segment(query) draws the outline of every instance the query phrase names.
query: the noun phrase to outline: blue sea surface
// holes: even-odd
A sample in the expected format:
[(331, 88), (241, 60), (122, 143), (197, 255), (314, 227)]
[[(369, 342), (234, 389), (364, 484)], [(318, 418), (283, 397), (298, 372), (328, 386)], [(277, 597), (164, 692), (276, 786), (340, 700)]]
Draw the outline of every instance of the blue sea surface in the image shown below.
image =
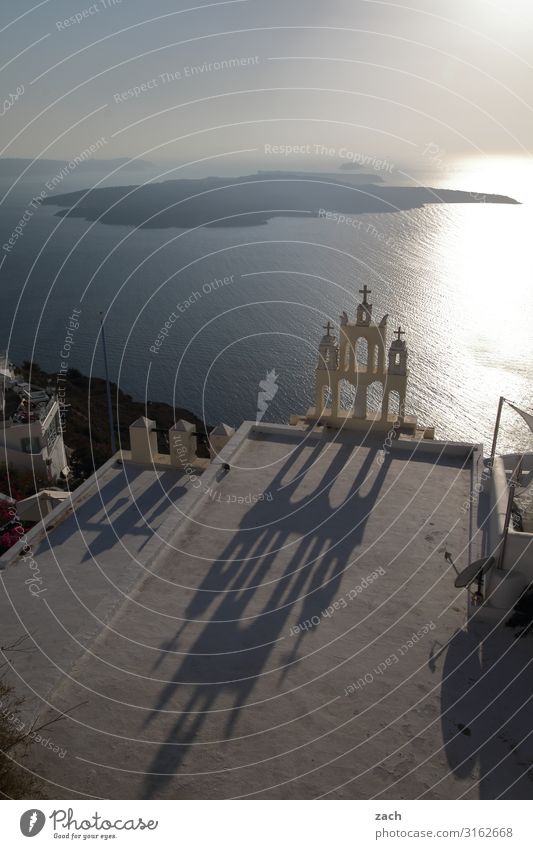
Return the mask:
[[(505, 192), (523, 202), (521, 206), (483, 203), (430, 205), (409, 211), (359, 215), (354, 225), (321, 218), (276, 217), (261, 226), (184, 229), (138, 229), (57, 216), (58, 208), (50, 206), (35, 209), (11, 252), (1, 252), (2, 310), (0, 314), (0, 344), (15, 362), (34, 358), (46, 371), (60, 371), (72, 309), (82, 310), (69, 343), (68, 365), (103, 376), (98, 313), (104, 312), (111, 377), (136, 398), (166, 401), (192, 410), (211, 424), (222, 420), (232, 425), (255, 418), (260, 381), (275, 368), (279, 388), (263, 420), (286, 422), (291, 413), (303, 413), (311, 403), (318, 344), (328, 319), (335, 323), (344, 309), (353, 317), (363, 283), (370, 287), (375, 319), (389, 313), (389, 335), (400, 324), (406, 332), (410, 371), (408, 407), (424, 425), (435, 425), (437, 437), (483, 441), (488, 448), (500, 394), (531, 411), (533, 289), (529, 248), (532, 218), (526, 190), (515, 184)], [(2, 240), (4, 244), (43, 182), (23, 179), (13, 188), (4, 179), (0, 187), (7, 195), (0, 207)], [(532, 446), (530, 436), (523, 422), (507, 411), (502, 424), (500, 451)], [(471, 190), (466, 174), (459, 175), (447, 185)], [(61, 191), (83, 188), (83, 181), (71, 180)], [(486, 181), (476, 190), (503, 191)]]

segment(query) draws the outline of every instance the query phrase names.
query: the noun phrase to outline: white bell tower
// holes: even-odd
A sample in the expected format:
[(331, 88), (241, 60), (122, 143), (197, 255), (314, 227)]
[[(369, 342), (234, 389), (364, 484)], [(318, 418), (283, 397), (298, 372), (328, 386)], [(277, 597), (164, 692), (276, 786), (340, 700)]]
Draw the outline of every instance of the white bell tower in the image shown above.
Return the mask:
[(388, 404), (390, 393), (394, 391), (398, 393), (399, 403), (399, 417), (405, 415), (405, 409), (407, 385), (408, 373), (407, 365), (408, 353), (406, 343), (401, 337), (405, 334), (400, 325), (395, 333), (397, 338), (392, 341), (388, 353), (388, 371), (385, 395)]
[(336, 383), (336, 375), (338, 370), (339, 360), (338, 344), (336, 338), (331, 332), (333, 326), (329, 320), (324, 328), (326, 332), (323, 336), (319, 345), (317, 366), (315, 371), (316, 379), (315, 384), (316, 388), (315, 393), (315, 407), (318, 416), (327, 410), (331, 415), (331, 399), (333, 390), (332, 381)]
[(356, 309), (356, 321), (350, 321), (346, 312), (341, 316), (339, 342), (332, 332), (332, 323), (328, 321), (319, 345), (317, 366), (315, 372), (315, 406), (308, 411), (307, 418), (312, 421), (322, 421), (330, 426), (367, 430), (371, 427), (387, 431), (393, 426), (412, 433), (416, 432), (416, 416), (405, 415), (405, 409), (408, 373), (407, 365), (408, 353), (406, 343), (402, 338), (405, 334), (400, 326), (396, 332), (396, 337), (387, 349), (387, 315), (383, 316), (379, 324), (373, 321), (373, 306), (368, 297), (372, 292), (365, 284), (360, 291), (362, 298)]

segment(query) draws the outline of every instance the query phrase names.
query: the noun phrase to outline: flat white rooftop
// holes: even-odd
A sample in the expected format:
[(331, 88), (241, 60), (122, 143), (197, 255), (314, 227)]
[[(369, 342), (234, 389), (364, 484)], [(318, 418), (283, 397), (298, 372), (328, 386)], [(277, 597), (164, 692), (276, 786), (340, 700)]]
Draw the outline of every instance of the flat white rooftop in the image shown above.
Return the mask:
[(46, 733), (64, 756), (36, 744), (32, 748), (33, 769), (48, 776), (51, 797), (180, 798), (371, 798), (496, 798), (529, 798), (532, 789), (530, 720), (533, 677), (528, 672), (530, 641), (466, 625), (466, 593), (453, 588), (455, 574), (443, 559), (445, 542), (461, 566), (481, 555), (482, 539), (476, 512), (462, 509), (477, 478), (479, 451), (440, 451), (436, 444), (381, 453), (382, 440), (358, 445), (361, 436), (263, 426), (256, 432), (247, 424), (224, 450), (230, 472), (215, 464), (193, 480), (180, 471), (143, 468), (129, 462), (108, 465), (33, 553), (46, 592), (33, 597), (24, 582), (30, 569), (22, 560), (4, 570), (0, 615), (3, 645), (28, 630), (37, 650), (15, 658), (19, 692), (29, 694), (32, 707), (40, 703), (44, 719), (79, 705)]

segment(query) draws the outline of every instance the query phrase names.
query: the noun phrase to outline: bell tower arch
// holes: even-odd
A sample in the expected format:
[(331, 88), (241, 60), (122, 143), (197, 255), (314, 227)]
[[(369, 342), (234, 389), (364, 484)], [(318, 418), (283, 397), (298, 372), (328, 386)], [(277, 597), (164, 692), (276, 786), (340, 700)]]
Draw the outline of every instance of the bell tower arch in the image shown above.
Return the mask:
[[(348, 381), (355, 387), (355, 399), (352, 412), (354, 418), (366, 420), (368, 413), (368, 387), (376, 382), (381, 384), (384, 392), (386, 373), (385, 340), (387, 317), (386, 315), (378, 326), (372, 319), (373, 305), (368, 298), (371, 292), (366, 283), (360, 291), (362, 299), (356, 310), (356, 322), (350, 322), (345, 312), (341, 318), (340, 361), (343, 379)], [(337, 416), (341, 415), (338, 392), (333, 398), (333, 406)], [(362, 347), (362, 342), (366, 353), (366, 362), (358, 360), (357, 353)], [(380, 418), (383, 413), (382, 408), (379, 412)]]

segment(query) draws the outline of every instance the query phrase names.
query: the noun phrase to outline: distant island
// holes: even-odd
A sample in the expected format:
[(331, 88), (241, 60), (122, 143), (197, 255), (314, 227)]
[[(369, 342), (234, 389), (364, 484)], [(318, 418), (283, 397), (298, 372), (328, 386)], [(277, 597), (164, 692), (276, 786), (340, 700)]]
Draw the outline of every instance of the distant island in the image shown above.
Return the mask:
[(274, 217), (317, 217), (319, 209), (354, 215), (369, 213), (388, 213), (415, 209), (434, 204), (469, 203), (518, 204), (515, 199), (502, 195), (425, 187), (411, 187), (378, 185), (375, 177), (367, 175), (367, 181), (354, 183), (346, 176), (291, 172), (262, 172), (251, 175), (233, 178), (208, 177), (196, 179), (171, 180), (139, 186), (108, 187), (47, 197), (43, 204), (63, 207), (56, 215), (81, 218), (106, 224), (148, 228), (235, 227), (263, 225)]

